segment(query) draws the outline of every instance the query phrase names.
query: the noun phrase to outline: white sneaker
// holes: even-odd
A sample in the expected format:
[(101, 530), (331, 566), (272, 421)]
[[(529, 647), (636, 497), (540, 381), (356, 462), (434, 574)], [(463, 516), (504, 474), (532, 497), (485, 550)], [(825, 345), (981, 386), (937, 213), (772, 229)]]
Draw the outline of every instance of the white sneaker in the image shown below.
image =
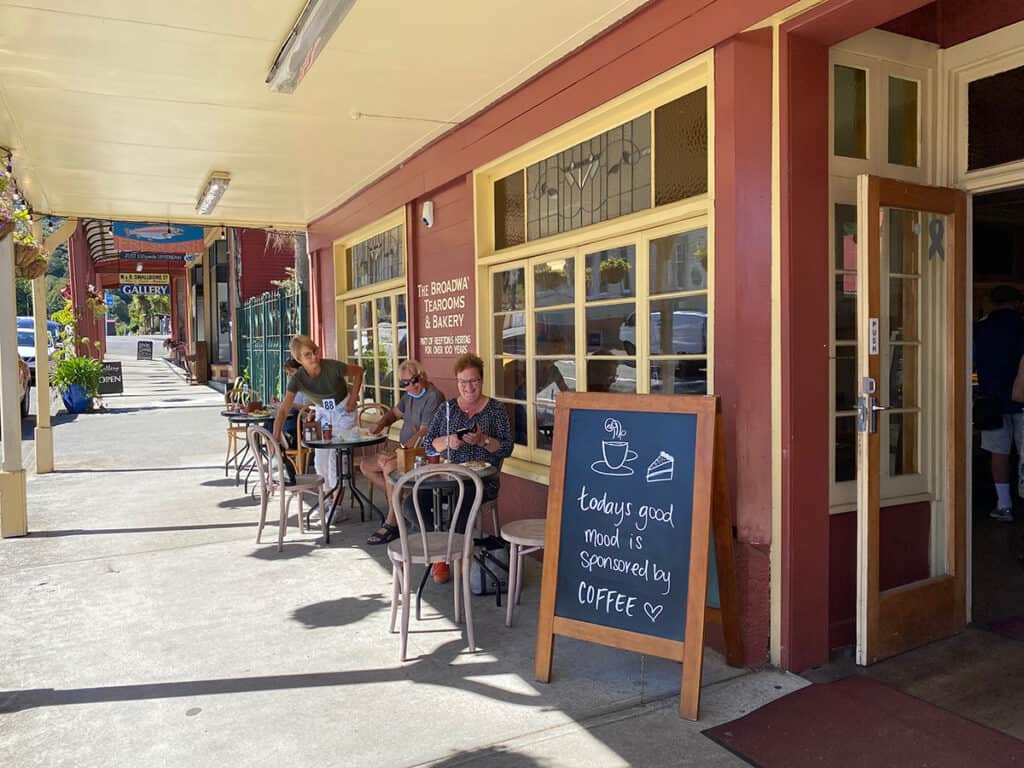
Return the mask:
[(997, 521), (1011, 523), (1014, 521), (1014, 517), (1012, 509), (1008, 508), (997, 508), (990, 512), (989, 517)]

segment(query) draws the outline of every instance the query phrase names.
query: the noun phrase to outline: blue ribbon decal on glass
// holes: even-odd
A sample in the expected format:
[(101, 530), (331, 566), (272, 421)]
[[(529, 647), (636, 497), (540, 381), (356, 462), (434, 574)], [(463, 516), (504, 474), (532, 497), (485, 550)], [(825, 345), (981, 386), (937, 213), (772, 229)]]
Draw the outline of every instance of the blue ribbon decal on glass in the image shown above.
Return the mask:
[(928, 255), (929, 260), (936, 256), (943, 260), (945, 259), (944, 240), (944, 222), (942, 218), (936, 217), (929, 222), (929, 235), (930, 241)]

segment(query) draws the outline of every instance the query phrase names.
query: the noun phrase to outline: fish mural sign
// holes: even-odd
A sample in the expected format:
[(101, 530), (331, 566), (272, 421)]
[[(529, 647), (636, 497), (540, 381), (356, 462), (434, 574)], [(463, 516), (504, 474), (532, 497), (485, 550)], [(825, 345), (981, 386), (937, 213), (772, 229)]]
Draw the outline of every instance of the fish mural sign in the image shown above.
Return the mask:
[(205, 249), (202, 226), (190, 226), (175, 224), (158, 223), (114, 222), (113, 227), (113, 239), (116, 250), (149, 253), (188, 254), (202, 253)]

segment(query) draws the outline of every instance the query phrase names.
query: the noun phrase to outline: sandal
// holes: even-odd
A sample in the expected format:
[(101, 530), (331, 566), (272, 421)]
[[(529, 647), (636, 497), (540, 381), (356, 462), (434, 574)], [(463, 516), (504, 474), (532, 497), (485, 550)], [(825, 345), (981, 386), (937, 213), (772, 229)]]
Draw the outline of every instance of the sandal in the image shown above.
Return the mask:
[(367, 544), (374, 545), (385, 544), (397, 539), (400, 535), (397, 525), (391, 525), (384, 523), (382, 527), (370, 535), (367, 540)]

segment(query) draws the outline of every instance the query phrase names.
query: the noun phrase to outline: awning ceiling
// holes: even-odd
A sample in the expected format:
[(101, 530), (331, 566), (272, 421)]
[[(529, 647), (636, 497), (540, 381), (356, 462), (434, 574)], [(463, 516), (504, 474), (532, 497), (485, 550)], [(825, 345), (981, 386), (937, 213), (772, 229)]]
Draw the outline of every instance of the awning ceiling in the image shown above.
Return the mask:
[[(0, 143), (15, 150), (15, 171), (31, 205), (39, 211), (83, 218), (218, 223), (295, 229), (322, 215), (450, 128), (446, 124), (406, 119), (351, 118), (356, 113), (463, 121), (643, 4), (644, 0), (520, 0), (509, 2), (358, 0), (293, 95), (272, 93), (264, 82), (271, 64), (305, 0), (181, 0), (175, 3), (135, 0), (23, 0), (0, 6)], [(194, 205), (209, 173), (216, 170), (231, 173), (231, 185), (211, 217), (198, 218)]]

